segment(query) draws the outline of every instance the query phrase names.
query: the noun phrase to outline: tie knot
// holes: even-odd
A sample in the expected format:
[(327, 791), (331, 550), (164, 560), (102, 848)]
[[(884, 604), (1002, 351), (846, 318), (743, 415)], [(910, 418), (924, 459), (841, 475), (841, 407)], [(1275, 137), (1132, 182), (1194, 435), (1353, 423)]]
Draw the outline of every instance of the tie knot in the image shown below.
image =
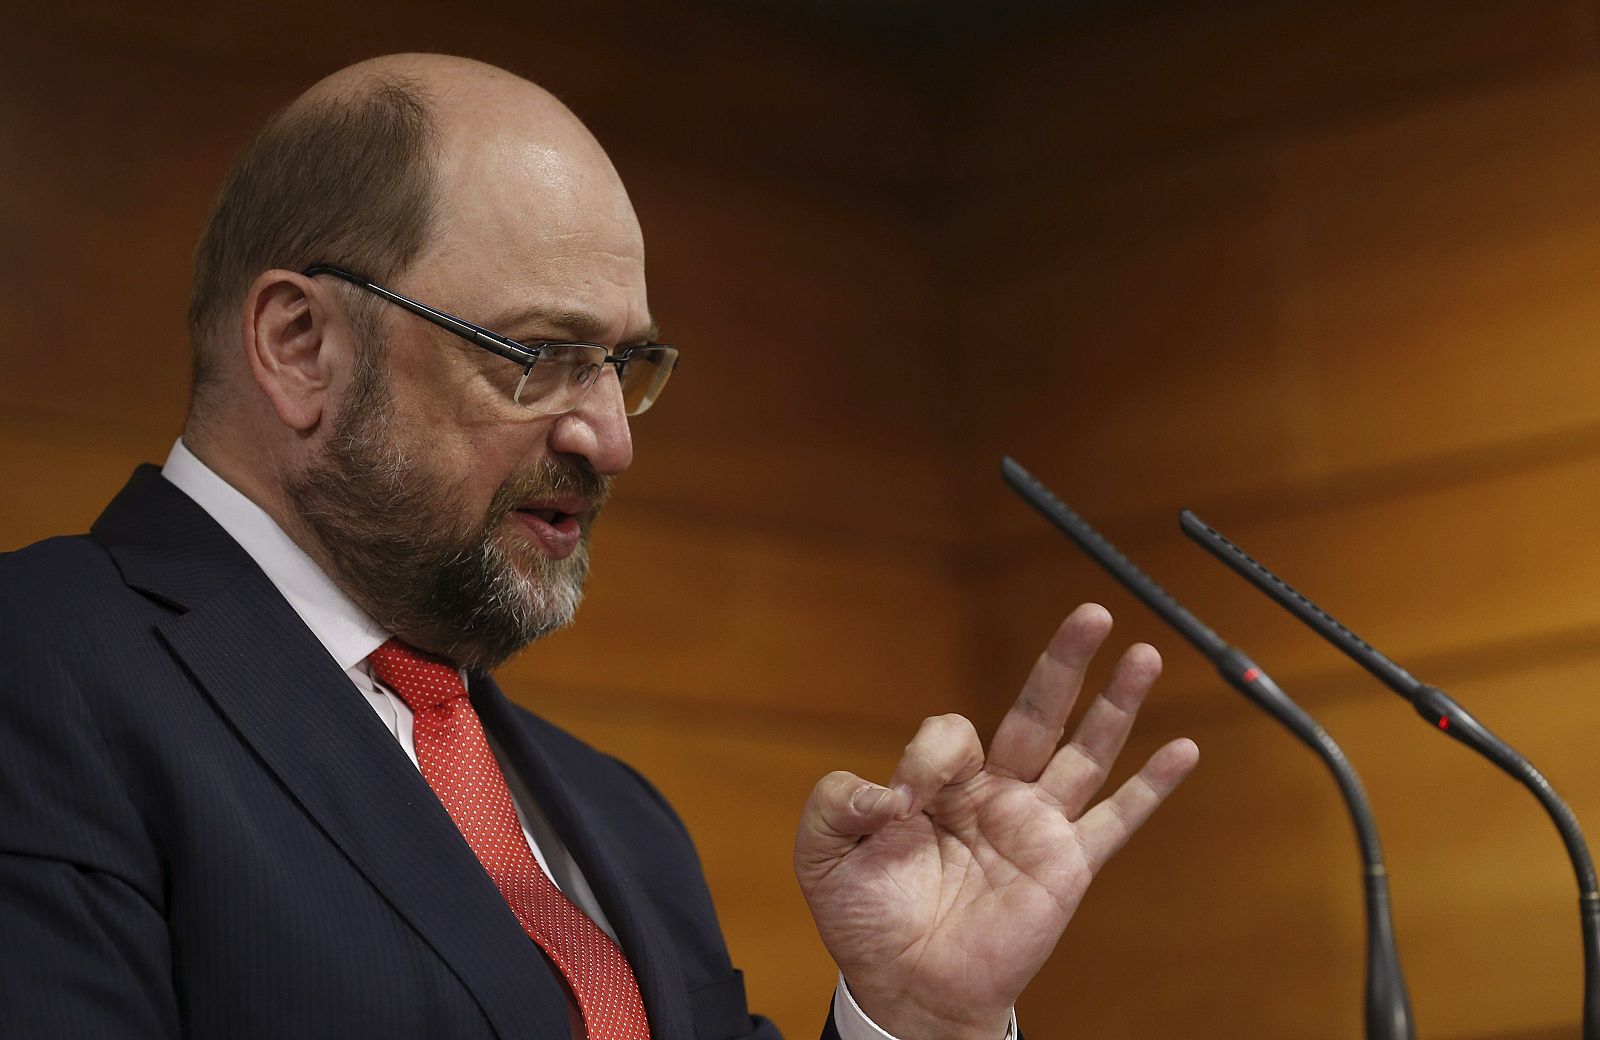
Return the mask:
[(468, 694), (455, 665), (447, 660), (421, 651), (397, 639), (390, 639), (370, 654), (369, 662), (374, 675), (393, 690), (415, 713)]

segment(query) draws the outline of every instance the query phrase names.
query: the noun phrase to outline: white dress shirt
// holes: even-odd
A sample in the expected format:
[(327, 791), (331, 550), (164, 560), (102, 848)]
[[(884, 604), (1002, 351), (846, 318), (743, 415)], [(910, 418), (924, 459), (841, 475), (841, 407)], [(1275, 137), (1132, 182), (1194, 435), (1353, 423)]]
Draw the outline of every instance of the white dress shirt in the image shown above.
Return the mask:
[[(367, 657), (391, 636), (354, 603), (265, 511), (199, 460), (180, 440), (176, 441), (163, 467), (163, 476), (202, 507), (252, 558), (343, 670), (415, 766), (412, 712), (401, 698), (372, 675)], [(490, 734), (489, 743), (501, 765), (529, 848), (541, 867), (564, 894), (615, 940), (615, 933), (574, 859)], [(857, 1005), (840, 975), (833, 1003), (835, 1021), (841, 1040), (897, 1040), (872, 1022)], [(1004, 1040), (1012, 1040), (1016, 1032), (1015, 1016)]]

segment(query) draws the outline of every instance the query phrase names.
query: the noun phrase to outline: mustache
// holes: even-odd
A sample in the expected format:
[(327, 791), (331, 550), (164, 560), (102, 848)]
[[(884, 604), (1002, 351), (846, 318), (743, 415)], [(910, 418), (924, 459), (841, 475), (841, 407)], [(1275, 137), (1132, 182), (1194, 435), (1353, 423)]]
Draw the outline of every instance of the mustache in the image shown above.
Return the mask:
[(531, 500), (576, 496), (590, 502), (591, 506), (579, 519), (585, 526), (592, 521), (609, 498), (613, 478), (598, 473), (584, 460), (577, 458), (566, 459), (543, 458), (526, 470), (513, 474), (496, 492), (491, 501), (488, 518), (491, 526), (496, 526), (522, 504)]

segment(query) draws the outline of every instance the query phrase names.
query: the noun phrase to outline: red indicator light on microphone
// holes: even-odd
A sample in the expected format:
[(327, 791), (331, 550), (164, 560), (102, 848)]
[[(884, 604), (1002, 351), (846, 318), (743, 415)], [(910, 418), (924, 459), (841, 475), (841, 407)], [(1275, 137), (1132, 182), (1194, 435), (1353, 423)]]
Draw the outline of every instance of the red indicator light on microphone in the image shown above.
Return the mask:
[(1253, 667), (1244, 672), (1243, 679), (1246, 682), (1254, 682), (1260, 676), (1260, 672), (1258, 668)]
[(1438, 720), (1438, 727), (1442, 730), (1448, 730), (1449, 726), (1449, 721), (1448, 717), (1442, 717)]

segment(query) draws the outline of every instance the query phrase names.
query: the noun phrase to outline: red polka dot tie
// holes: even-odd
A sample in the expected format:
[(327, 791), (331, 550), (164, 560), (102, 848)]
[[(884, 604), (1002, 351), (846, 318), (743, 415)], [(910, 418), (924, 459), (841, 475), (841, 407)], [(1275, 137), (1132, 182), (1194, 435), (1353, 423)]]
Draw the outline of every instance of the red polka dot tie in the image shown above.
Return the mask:
[(370, 654), (372, 672), (412, 709), (415, 751), (421, 771), (508, 903), (523, 928), (561, 972), (571, 990), (589, 1040), (649, 1040), (649, 1027), (634, 974), (617, 944), (557, 888), (532, 855), (515, 812), (510, 793), (455, 665), (392, 639)]

